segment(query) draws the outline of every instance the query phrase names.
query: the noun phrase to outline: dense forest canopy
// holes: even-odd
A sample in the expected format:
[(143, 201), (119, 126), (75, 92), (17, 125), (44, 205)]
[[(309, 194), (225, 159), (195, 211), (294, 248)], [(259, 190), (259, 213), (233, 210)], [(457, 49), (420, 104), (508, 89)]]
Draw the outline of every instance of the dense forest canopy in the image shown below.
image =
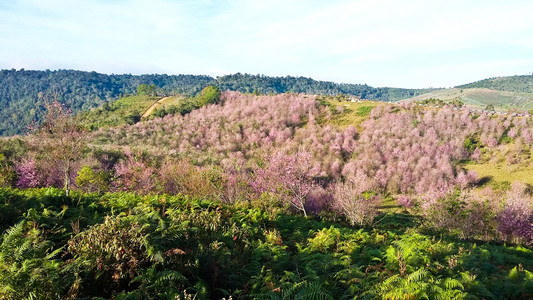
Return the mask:
[(356, 96), (366, 99), (389, 101), (415, 96), (427, 92), (427, 90), (421, 90), (386, 88), (374, 88), (364, 84), (339, 84), (331, 82), (317, 81), (310, 78), (289, 76), (283, 77), (271, 77), (262, 75), (236, 74), (215, 78), (203, 75), (171, 75), (161, 74), (139, 75), (123, 74), (119, 75), (113, 74), (109, 75), (100, 73), (70, 70), (44, 71), (10, 69), (12, 70), (0, 70), (0, 136), (7, 136), (23, 133), (28, 125), (34, 121), (40, 121), (44, 113), (44, 105), (46, 101), (57, 100), (68, 107), (74, 112), (90, 109), (104, 103), (128, 94), (135, 94), (139, 85), (143, 84), (155, 86), (158, 94), (184, 94), (188, 96), (194, 95), (210, 84), (217, 86), (223, 91), (228, 90), (250, 93), (254, 92), (263, 94), (292, 92), (299, 93), (327, 95), (343, 94)]
[[(175, 92), (180, 93), (196, 93), (204, 86), (212, 82), (213, 78), (206, 76), (184, 75), (142, 75), (136, 76), (127, 74), (121, 75), (109, 75), (92, 72), (75, 71), (71, 70), (45, 71), (15, 70), (0, 70), (0, 134), (1, 135), (12, 135), (22, 133), (28, 124), (35, 120), (41, 120), (44, 110), (44, 101), (57, 100), (65, 105), (75, 112), (92, 108), (111, 100), (118, 98), (122, 95), (135, 93), (138, 86), (142, 84), (153, 84), (163, 93)], [(49, 99), (54, 96), (58, 99)]]
[(237, 74), (228, 75), (217, 78), (217, 85), (224, 91), (228, 90), (249, 93), (254, 91), (265, 94), (272, 93), (284, 93), (289, 92), (322, 95), (336, 95), (341, 94), (357, 96), (363, 99), (369, 99), (385, 101), (392, 101), (406, 98), (425, 93), (431, 89), (405, 89), (384, 87), (380, 88), (376, 88), (363, 84), (355, 84), (337, 83), (325, 81), (319, 81), (304, 77), (295, 77), (291, 76), (279, 77), (271, 77), (263, 75), (255, 75), (236, 73)]

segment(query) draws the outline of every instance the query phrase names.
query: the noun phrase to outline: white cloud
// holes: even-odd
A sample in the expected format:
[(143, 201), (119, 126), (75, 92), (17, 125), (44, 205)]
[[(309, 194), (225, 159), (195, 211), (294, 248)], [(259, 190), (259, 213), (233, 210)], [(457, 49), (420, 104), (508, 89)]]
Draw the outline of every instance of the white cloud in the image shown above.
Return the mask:
[[(161, 0), (146, 1), (136, 0), (110, 1), (20, 0), (7, 6), (0, 5), (0, 67), (53, 68), (77, 68), (104, 72), (151, 73), (157, 72), (201, 74), (227, 72), (245, 72), (272, 75), (302, 75), (322, 79), (349, 82), (367, 82), (377, 85), (401, 85), (417, 86), (421, 83), (441, 86), (447, 81), (439, 77), (426, 76), (423, 72), (435, 73), (451, 66), (476, 76), (485, 74), (463, 67), (466, 56), (481, 66), (485, 61), (499, 61), (503, 64), (493, 66), (496, 72), (520, 68), (511, 59), (528, 65), (527, 52), (533, 50), (533, 24), (529, 15), (533, 8), (533, 1), (480, 1), (369, 0), (324, 2), (316, 0), (272, 1), (228, 0), (179, 1)], [(428, 82), (428, 78), (434, 78), (435, 82)]]

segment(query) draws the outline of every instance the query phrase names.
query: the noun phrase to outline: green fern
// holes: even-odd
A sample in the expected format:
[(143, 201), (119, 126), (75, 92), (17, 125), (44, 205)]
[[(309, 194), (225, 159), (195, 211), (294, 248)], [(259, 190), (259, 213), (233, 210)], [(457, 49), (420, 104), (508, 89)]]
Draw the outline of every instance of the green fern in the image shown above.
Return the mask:
[(382, 299), (440, 299), (454, 300), (465, 299), (466, 295), (463, 291), (465, 287), (457, 280), (448, 278), (444, 280), (438, 279), (434, 277), (425, 268), (421, 268), (406, 276), (408, 277), (402, 277), (397, 274), (387, 279), (378, 286), (372, 293), (375, 295), (380, 295)]
[(42, 239), (39, 230), (32, 228), (28, 228), (25, 222), (21, 222), (8, 229), (2, 237), (2, 241), (0, 245), (0, 299), (59, 299), (61, 290), (60, 263), (56, 259), (61, 249), (50, 251), (52, 248), (52, 244)]
[(290, 284), (290, 283), (285, 284), (276, 291), (273, 291), (269, 293), (254, 295), (254, 299), (286, 300), (327, 300), (334, 299), (332, 295), (324, 288), (323, 284), (318, 282), (314, 282), (310, 283), (306, 281), (295, 283)]

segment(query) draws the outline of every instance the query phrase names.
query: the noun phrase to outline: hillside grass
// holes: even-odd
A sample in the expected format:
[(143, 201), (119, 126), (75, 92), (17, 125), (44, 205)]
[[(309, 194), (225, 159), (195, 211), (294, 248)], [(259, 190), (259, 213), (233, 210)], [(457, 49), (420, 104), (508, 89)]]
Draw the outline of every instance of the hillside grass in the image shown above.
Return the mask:
[(87, 112), (82, 112), (76, 116), (77, 120), (83, 125), (92, 130), (102, 127), (111, 127), (126, 124), (133, 124), (139, 121), (142, 114), (155, 102), (161, 98), (152, 96), (140, 95), (133, 96), (127, 96), (112, 102), (104, 104)]
[(476, 172), (482, 183), (486, 183), (491, 186), (498, 188), (505, 188), (510, 186), (510, 184), (516, 181), (522, 182), (533, 186), (533, 149), (527, 147), (519, 152), (517, 152), (517, 146), (511, 139), (511, 142), (492, 149), (484, 154), (481, 160), (477, 162), (473, 161), (468, 161), (461, 163), (464, 168)]
[(167, 108), (174, 105), (179, 105), (179, 104), (183, 99), (187, 99), (183, 96), (174, 96), (170, 97), (163, 102), (162, 102), (160, 107)]
[(180, 95), (178, 96), (174, 96), (163, 98), (164, 101), (160, 102), (157, 103), (154, 110), (147, 116), (148, 118), (156, 116), (157, 114), (161, 114), (161, 111), (165, 112), (165, 114), (169, 111), (170, 111), (174, 108), (177, 110), (183, 103), (183, 102), (188, 100), (189, 99), (184, 96)]
[(339, 128), (345, 128), (349, 126), (355, 126), (358, 128), (360, 128), (361, 123), (368, 118), (373, 108), (381, 104), (379, 102), (371, 101), (364, 101), (364, 100), (355, 102), (347, 101), (340, 101), (332, 97), (326, 99), (326, 102), (330, 108), (330, 110), (333, 114), (330, 120), (327, 121), (327, 124), (331, 124)]
[(526, 167), (524, 166), (500, 164), (494, 164), (490, 162), (484, 163), (465, 164), (465, 169), (470, 170), (477, 172), (479, 178), (485, 178), (490, 180), (488, 181), (496, 184), (507, 183), (511, 183), (515, 181), (518, 181), (533, 185), (533, 166)]
[(147, 118), (154, 114), (155, 110), (164, 110), (172, 106), (178, 106), (183, 99), (185, 99), (184, 97), (180, 96), (171, 96), (167, 97), (164, 97), (158, 100), (151, 105), (148, 109), (144, 111), (141, 117), (142, 118)]
[(518, 76), (511, 76), (490, 78), (486, 79), (463, 85), (457, 86), (457, 88), (486, 88), (501, 91), (533, 93), (533, 75), (522, 75)]
[(112, 111), (123, 112), (132, 112), (141, 110), (145, 110), (156, 101), (160, 98), (159, 97), (143, 95), (138, 95), (134, 96), (129, 96), (121, 98), (113, 102), (109, 105)]
[(467, 106), (484, 109), (488, 105), (493, 105), (497, 111), (507, 112), (510, 109), (520, 109), (527, 110), (533, 108), (533, 93), (506, 91), (501, 91), (484, 88), (453, 88), (449, 89), (437, 90), (421, 95), (403, 100), (401, 101), (420, 101), (433, 98), (442, 100), (446, 102), (457, 100), (464, 102)]

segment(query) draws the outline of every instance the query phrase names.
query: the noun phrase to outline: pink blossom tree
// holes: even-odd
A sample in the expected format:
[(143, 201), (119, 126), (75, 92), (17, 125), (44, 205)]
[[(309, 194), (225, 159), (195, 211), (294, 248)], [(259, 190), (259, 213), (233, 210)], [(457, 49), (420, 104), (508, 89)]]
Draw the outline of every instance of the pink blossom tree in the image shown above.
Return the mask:
[(334, 193), (334, 207), (347, 218), (352, 225), (357, 225), (361, 226), (371, 224), (378, 212), (378, 206), (380, 202), (380, 198), (370, 193), (365, 195), (363, 190), (354, 182), (344, 183), (338, 182), (340, 183), (335, 184)]
[(312, 169), (311, 156), (310, 152), (300, 152), (290, 155), (278, 152), (270, 157), (268, 165), (266, 168), (256, 170), (255, 174), (255, 179), (251, 185), (259, 192), (269, 192), (277, 195), (283, 200), (289, 202), (290, 205), (307, 216), (306, 207), (306, 201), (309, 194), (316, 186), (310, 173)]
[(36, 163), (34, 158), (30, 157), (27, 157), (22, 159), (20, 163), (16, 165), (15, 170), (16, 168), (17, 178), (16, 187), (21, 188), (33, 188), (37, 187), (41, 185), (41, 177), (37, 169)]
[(127, 191), (134, 191), (146, 194), (152, 191), (155, 187), (154, 178), (155, 169), (148, 165), (141, 155), (135, 155), (127, 149), (125, 152), (125, 158), (117, 164), (115, 166), (115, 175), (118, 179), (114, 182), (116, 189)]
[(41, 126), (33, 131), (36, 136), (30, 141), (37, 152), (39, 157), (44, 161), (58, 167), (62, 173), (64, 189), (68, 197), (72, 183), (72, 178), (76, 175), (75, 168), (76, 162), (83, 157), (83, 150), (86, 144), (86, 137), (84, 129), (73, 119), (71, 113), (56, 100), (47, 104), (47, 113)]
[(521, 239), (530, 244), (533, 240), (533, 199), (525, 191), (525, 185), (519, 182), (514, 182), (506, 196), (506, 202), (504, 207), (497, 217), (498, 225), (497, 230), (507, 239), (514, 237)]

